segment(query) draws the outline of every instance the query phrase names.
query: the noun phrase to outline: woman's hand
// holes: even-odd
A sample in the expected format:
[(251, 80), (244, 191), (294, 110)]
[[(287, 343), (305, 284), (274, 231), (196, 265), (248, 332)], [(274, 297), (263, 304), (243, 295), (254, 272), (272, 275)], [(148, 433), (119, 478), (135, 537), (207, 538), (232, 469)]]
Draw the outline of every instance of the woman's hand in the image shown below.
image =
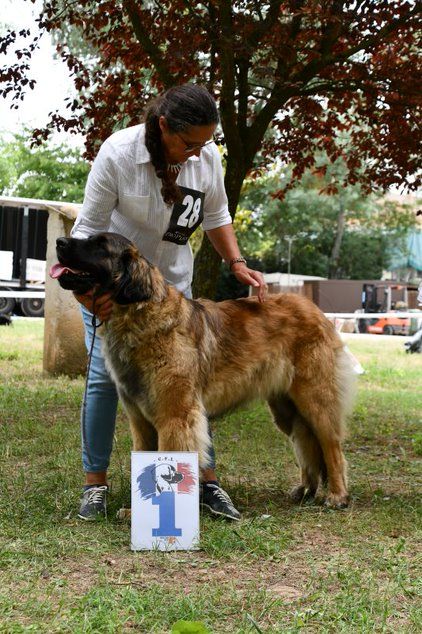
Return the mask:
[(231, 266), (231, 271), (239, 282), (246, 285), (250, 285), (256, 288), (260, 287), (259, 288), (258, 293), (258, 298), (261, 303), (265, 301), (266, 296), (267, 292), (267, 286), (264, 280), (263, 274), (260, 272), (249, 268), (243, 263), (236, 263)]
[(82, 295), (74, 293), (75, 299), (91, 312), (97, 316), (101, 322), (107, 321), (110, 317), (113, 309), (113, 304), (110, 293), (105, 293), (94, 298), (94, 291), (92, 290)]

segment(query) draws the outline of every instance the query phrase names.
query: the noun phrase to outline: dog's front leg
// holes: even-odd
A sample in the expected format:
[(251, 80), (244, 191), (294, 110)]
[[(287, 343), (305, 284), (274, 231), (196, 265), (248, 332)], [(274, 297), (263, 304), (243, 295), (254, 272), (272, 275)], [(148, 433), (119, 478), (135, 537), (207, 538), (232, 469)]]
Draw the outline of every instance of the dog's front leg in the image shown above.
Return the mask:
[(198, 452), (199, 466), (203, 469), (209, 467), (209, 452), (211, 444), (211, 440), (208, 431), (208, 421), (201, 403), (194, 403), (188, 408), (160, 408), (155, 423), (158, 434), (158, 451), (175, 451)]
[(157, 451), (158, 445), (158, 438), (156, 430), (152, 424), (145, 418), (134, 402), (126, 398), (120, 393), (119, 395), (125, 411), (129, 419), (130, 426), (134, 451)]

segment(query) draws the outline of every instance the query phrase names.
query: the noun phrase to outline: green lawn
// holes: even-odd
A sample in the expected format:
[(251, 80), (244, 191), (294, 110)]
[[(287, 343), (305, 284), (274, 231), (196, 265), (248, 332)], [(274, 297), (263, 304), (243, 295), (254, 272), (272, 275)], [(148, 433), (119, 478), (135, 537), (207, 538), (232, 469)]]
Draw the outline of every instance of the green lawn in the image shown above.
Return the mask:
[(176, 620), (201, 621), (207, 632), (421, 632), (420, 502), (421, 470), (422, 355), (405, 355), (402, 337), (348, 341), (367, 372), (359, 378), (359, 395), (346, 443), (352, 505), (345, 511), (329, 511), (319, 504), (294, 506), (286, 494), (297, 481), (297, 472), (288, 442), (273, 426), (266, 408), (258, 403), (216, 422), (214, 427), (220, 478), (245, 518), (236, 525), (201, 517), (201, 551), (168, 553), (132, 553), (129, 548), (130, 526), (113, 519), (116, 511), (130, 500), (129, 460), (131, 443), (124, 417), (120, 412), (111, 472), (113, 487), (109, 520), (91, 526), (76, 520), (81, 479), (79, 444), (79, 411), (84, 379), (48, 378), (42, 376), (43, 321), (20, 320), (0, 331), (0, 632), (170, 632)]

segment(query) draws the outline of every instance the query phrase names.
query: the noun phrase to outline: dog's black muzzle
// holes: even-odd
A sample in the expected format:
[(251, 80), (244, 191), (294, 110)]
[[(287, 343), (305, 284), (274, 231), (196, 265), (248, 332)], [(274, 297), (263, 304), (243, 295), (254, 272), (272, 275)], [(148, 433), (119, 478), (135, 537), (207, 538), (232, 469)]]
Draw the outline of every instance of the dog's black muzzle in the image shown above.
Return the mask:
[(92, 265), (89, 261), (89, 253), (87, 247), (87, 241), (70, 238), (61, 237), (56, 240), (56, 251), (58, 259), (58, 264), (54, 265), (50, 270), (50, 276), (58, 280), (62, 288), (76, 292), (78, 294), (84, 294), (98, 286), (100, 282), (97, 271), (92, 270)]

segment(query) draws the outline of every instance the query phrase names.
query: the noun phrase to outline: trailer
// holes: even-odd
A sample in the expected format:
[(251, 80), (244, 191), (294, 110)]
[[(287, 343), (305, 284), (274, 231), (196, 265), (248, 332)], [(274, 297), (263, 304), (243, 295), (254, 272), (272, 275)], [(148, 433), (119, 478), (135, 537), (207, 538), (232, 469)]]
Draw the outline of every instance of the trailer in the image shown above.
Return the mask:
[(48, 210), (30, 207), (30, 201), (26, 201), (22, 206), (8, 205), (6, 200), (2, 199), (0, 206), (0, 315), (10, 315), (15, 312), (21, 311), (25, 316), (41, 318), (44, 314), (46, 263)]

